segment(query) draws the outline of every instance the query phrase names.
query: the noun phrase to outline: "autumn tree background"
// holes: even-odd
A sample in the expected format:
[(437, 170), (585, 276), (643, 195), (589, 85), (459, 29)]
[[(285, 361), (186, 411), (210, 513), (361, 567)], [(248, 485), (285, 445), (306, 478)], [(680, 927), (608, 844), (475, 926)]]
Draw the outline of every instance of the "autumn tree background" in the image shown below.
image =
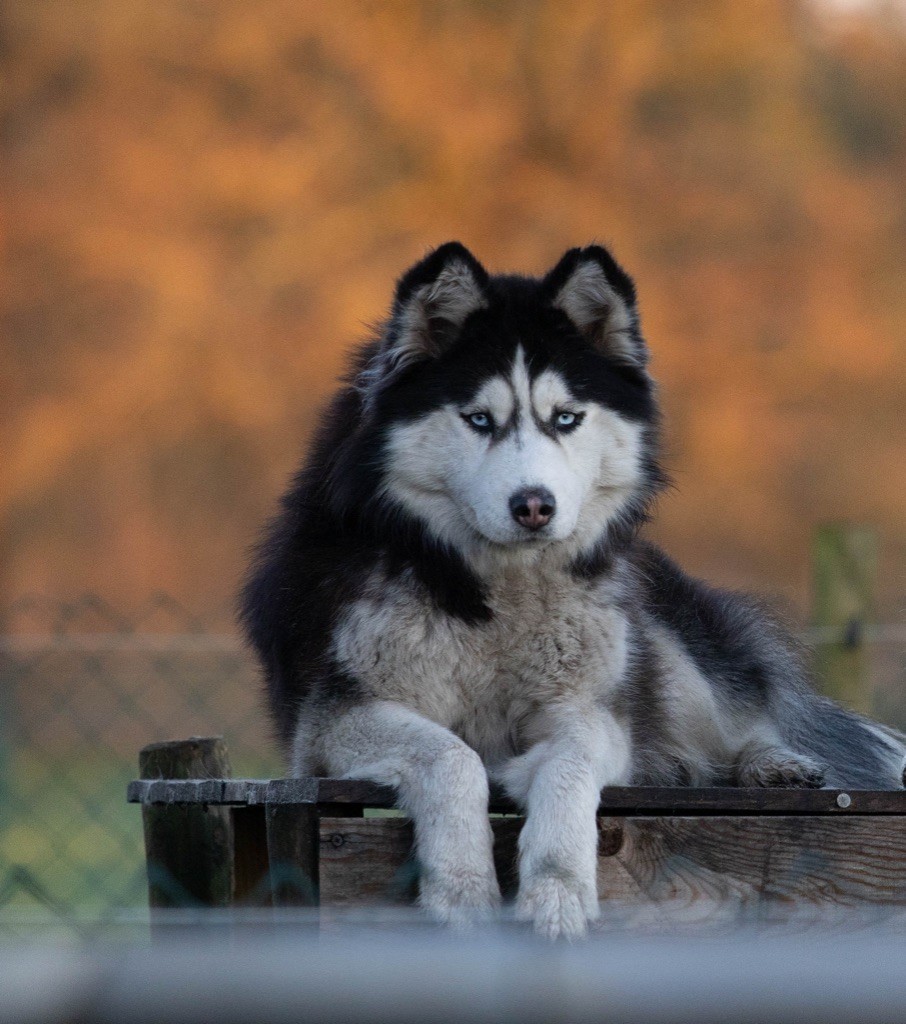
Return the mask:
[(459, 237), (491, 268), (543, 272), (568, 246), (608, 242), (634, 276), (667, 412), (668, 465), (677, 487), (662, 500), (656, 535), (689, 567), (722, 583), (755, 587), (806, 605), (808, 533), (819, 520), (850, 518), (875, 523), (883, 533), (881, 614), (902, 612), (906, 558), (906, 414), (906, 19), (899, 3), (666, 0), (446, 0), (442, 2), (244, 2), (240, 0), (41, 0), (5, 4), (0, 15), (0, 145), (4, 209), (0, 290), (0, 603), (27, 592), (67, 597), (92, 589), (127, 611), (160, 589), (224, 626), (248, 548), (284, 483), (352, 345), (386, 312), (395, 277), (430, 246)]

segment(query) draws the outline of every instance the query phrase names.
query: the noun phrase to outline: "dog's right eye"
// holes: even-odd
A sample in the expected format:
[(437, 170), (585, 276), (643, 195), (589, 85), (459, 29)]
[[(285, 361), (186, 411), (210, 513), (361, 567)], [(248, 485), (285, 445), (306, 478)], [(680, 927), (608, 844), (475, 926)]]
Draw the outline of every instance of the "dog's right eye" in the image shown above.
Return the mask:
[(493, 429), (493, 421), (489, 414), (484, 412), (475, 412), (475, 413), (463, 415), (463, 419), (475, 430), (480, 433), (490, 433)]

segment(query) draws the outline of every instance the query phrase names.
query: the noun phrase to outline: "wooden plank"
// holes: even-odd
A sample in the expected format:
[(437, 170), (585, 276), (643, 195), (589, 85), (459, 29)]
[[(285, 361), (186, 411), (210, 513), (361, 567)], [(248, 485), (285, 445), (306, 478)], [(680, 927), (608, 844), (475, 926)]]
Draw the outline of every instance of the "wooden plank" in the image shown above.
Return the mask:
[(263, 805), (266, 801), (267, 788), (269, 784), (269, 780), (239, 779), (225, 780), (221, 798), (222, 802), (244, 805)]
[(906, 862), (902, 855), (906, 834), (906, 820), (901, 817), (855, 817), (844, 821), (827, 818), (787, 816), (775, 817), (702, 817), (610, 819), (622, 832), (622, 842), (610, 857), (599, 857), (598, 873), (605, 923), (637, 926), (661, 922), (703, 924), (782, 922), (828, 919), (828, 912), (870, 907), (902, 908), (906, 903)]
[[(150, 905), (151, 909), (193, 906), (224, 907), (230, 904), (233, 892), (232, 827), (228, 808), (202, 805), (194, 801), (181, 805), (173, 801), (167, 806), (142, 806)], [(229, 758), (223, 738), (193, 738), (189, 740), (154, 744), (142, 749), (139, 760), (140, 774), (149, 779), (201, 779), (206, 773), (219, 780), (230, 774)]]
[(412, 824), (406, 818), (321, 818), (319, 830), (321, 899), (324, 905), (344, 905), (370, 903), (404, 903), (413, 901), (416, 891), (417, 867), (410, 855), (412, 848)]
[(314, 803), (355, 804), (372, 807), (394, 807), (396, 800), (396, 794), (393, 788), (362, 780), (322, 778), (273, 779), (268, 783), (267, 794), (267, 802), (273, 804), (309, 802)]
[(318, 907), (319, 901), (319, 819), (316, 807), (312, 804), (267, 804), (266, 809), (267, 842), (272, 899), (274, 907)]
[[(895, 791), (783, 789), (610, 787), (602, 790), (600, 808), (602, 814), (618, 813), (626, 815), (739, 814), (770, 815), (817, 815), (906, 814), (906, 791)], [(257, 804), (288, 805), (315, 804), (328, 805), (332, 815), (348, 804), (350, 815), (358, 815), (362, 807), (395, 807), (396, 797), (392, 788), (358, 780), (318, 779), (280, 780), (190, 780), (133, 781), (128, 786), (128, 797), (131, 802), (146, 804)], [(511, 813), (516, 809), (496, 791), (492, 793), (490, 810)]]
[(601, 790), (600, 814), (619, 813), (629, 815), (737, 814), (770, 815), (817, 815), (906, 814), (906, 791), (831, 790), (813, 789), (746, 789), (730, 787), (708, 788), (608, 787)]
[[(411, 821), (403, 817), (350, 819), (346, 817), (326, 818), (320, 820), (320, 888), (322, 905), (400, 904), (413, 902), (417, 893), (418, 865), (413, 855), (413, 834)], [(516, 882), (515, 867), (516, 844), (523, 819), (492, 819), (495, 862), (504, 895), (514, 895)]]
[(870, 712), (872, 703), (867, 650), (864, 640), (866, 629), (873, 617), (874, 593), (877, 571), (878, 540), (876, 531), (870, 527), (852, 524), (823, 525), (815, 532), (812, 548), (814, 587), (814, 625), (829, 636), (819, 638), (815, 651), (815, 671), (822, 689), (826, 694), (866, 713)]
[[(906, 860), (901, 856), (906, 838), (906, 819), (886, 816), (854, 818), (846, 821), (808, 816), (760, 818), (750, 816), (702, 817), (600, 818), (598, 876), (604, 926), (704, 925), (827, 919), (828, 912), (870, 907), (900, 909), (906, 906)], [(335, 905), (406, 902), (416, 895), (417, 868), (411, 857), (412, 831), (410, 822), (404, 818), (322, 819), (320, 830), (322, 904)], [(516, 846), (522, 819), (494, 819), (495, 859), (504, 894), (514, 895)]]

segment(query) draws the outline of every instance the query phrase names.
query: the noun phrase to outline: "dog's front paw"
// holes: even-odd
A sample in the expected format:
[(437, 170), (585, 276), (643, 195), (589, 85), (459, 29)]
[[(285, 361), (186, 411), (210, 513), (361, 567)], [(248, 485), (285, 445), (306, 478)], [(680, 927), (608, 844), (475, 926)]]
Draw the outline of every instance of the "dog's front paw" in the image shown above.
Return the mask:
[(766, 751), (741, 765), (739, 771), (739, 785), (743, 787), (768, 788), (822, 788), (825, 780), (825, 769), (821, 764), (804, 755), (778, 748)]
[(595, 884), (591, 882), (584, 883), (573, 875), (561, 874), (542, 874), (526, 882), (520, 889), (516, 904), (516, 916), (518, 920), (531, 921), (536, 932), (550, 939), (564, 938), (572, 940), (586, 935), (588, 922), (597, 919), (600, 912)]
[(466, 928), (493, 920), (500, 903), (500, 892), (496, 877), (479, 875), (448, 877), (428, 876), (422, 875), (419, 888), (419, 903), (429, 916), (438, 922), (458, 928)]

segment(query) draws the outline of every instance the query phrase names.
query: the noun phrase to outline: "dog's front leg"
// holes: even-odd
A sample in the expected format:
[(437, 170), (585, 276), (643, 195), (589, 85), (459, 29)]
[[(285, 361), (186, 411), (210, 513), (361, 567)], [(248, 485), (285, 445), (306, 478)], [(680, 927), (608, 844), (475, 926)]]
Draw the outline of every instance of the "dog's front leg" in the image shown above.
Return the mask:
[(629, 740), (625, 731), (610, 713), (596, 706), (561, 708), (545, 715), (548, 720), (541, 723), (545, 736), (506, 766), (501, 776), (510, 795), (526, 807), (527, 817), (519, 839), (519, 889), (516, 906), (517, 918), (532, 921), (536, 930), (549, 937), (580, 937), (587, 931), (587, 922), (598, 918), (596, 814), (601, 786), (625, 783), (629, 760)]
[(330, 773), (347, 778), (362, 778), (396, 787), (400, 806), (413, 820), (417, 856), (420, 867), (420, 904), (436, 919), (459, 926), (490, 917), (501, 900), (492, 855), (492, 836), (488, 816), (488, 777), (479, 755), (451, 732), (398, 703), (377, 700), (342, 712), (326, 729), (319, 730), (321, 755)]

